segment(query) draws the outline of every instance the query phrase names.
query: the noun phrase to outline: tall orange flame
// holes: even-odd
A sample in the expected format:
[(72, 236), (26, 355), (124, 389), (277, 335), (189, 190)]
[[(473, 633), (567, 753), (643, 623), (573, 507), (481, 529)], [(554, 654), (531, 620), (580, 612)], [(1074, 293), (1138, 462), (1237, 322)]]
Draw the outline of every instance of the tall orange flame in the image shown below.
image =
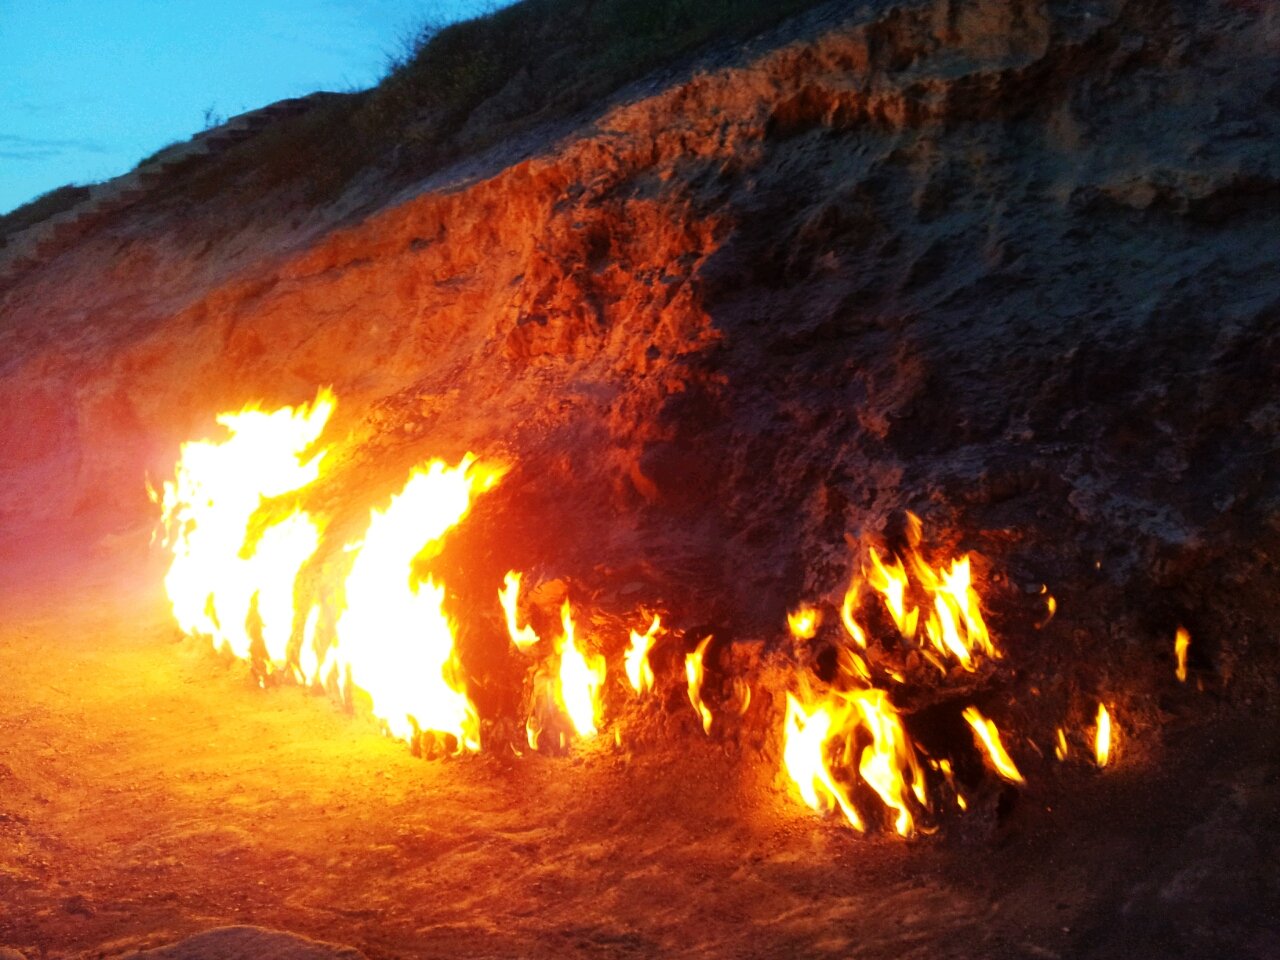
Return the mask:
[(453, 628), (443, 609), (445, 588), (430, 578), (418, 583), (414, 573), (414, 560), (433, 546), (468, 513), (474, 495), (492, 488), (503, 472), (498, 468), (478, 466), (470, 453), (454, 468), (437, 459), (415, 470), (401, 492), (382, 510), (371, 511), (370, 523), (345, 585), (346, 607), (336, 623), (336, 638), (328, 656), (347, 685), (370, 695), (373, 712), (384, 720), (393, 735), (410, 739), (417, 729), (455, 736), (459, 750), (479, 750), (479, 726), (475, 709), (468, 697), (454, 650)]
[(605, 659), (599, 655), (590, 656), (582, 652), (576, 644), (575, 627), (570, 603), (566, 598), (562, 607), (563, 634), (560, 640), (559, 694), (561, 703), (578, 735), (585, 737), (597, 734), (601, 711), (600, 694), (606, 675)]
[[(881, 598), (900, 635), (907, 640), (918, 640), (922, 610), (924, 615), (922, 644), (926, 658), (945, 673), (947, 669), (939, 657), (956, 661), (967, 671), (975, 671), (977, 654), (996, 659), (1001, 654), (992, 641), (981, 611), (981, 603), (972, 581), (970, 557), (966, 553), (946, 566), (933, 568), (918, 550), (922, 527), (918, 517), (908, 512), (908, 542), (907, 561), (894, 555), (884, 560), (873, 546), (868, 552), (869, 563), (861, 571), (866, 582)], [(866, 647), (865, 633), (853, 616), (857, 605), (860, 582), (856, 573), (844, 596), (841, 613), (846, 632), (859, 646)], [(913, 579), (916, 594), (923, 594), (927, 602), (923, 608), (910, 603)], [(1050, 598), (1051, 610), (1057, 604)]]
[(254, 632), (259, 633), (269, 661), (285, 661), (294, 627), (294, 585), (298, 572), (318, 546), (321, 531), (319, 522), (297, 508), (274, 520), (268, 502), (295, 492), (317, 480), (325, 450), (307, 457), (336, 405), (332, 393), (324, 388), (312, 404), (284, 408), (268, 413), (250, 404), (237, 413), (222, 413), (216, 420), (230, 432), (226, 440), (183, 443), (173, 482), (165, 482), (160, 500), (166, 543), (174, 557), (164, 581), (178, 625), (186, 634), (208, 637), (216, 648), (225, 648), (239, 658), (250, 658)]
[(909, 800), (912, 795), (919, 806), (928, 808), (925, 779), (914, 749), (897, 712), (883, 690), (869, 689), (849, 692), (834, 691), (807, 707), (789, 692), (784, 727), (784, 766), (809, 808), (822, 812), (837, 806), (854, 829), (865, 830), (864, 822), (851, 796), (858, 775), (894, 815), (893, 827), (902, 837), (915, 833), (915, 821)]

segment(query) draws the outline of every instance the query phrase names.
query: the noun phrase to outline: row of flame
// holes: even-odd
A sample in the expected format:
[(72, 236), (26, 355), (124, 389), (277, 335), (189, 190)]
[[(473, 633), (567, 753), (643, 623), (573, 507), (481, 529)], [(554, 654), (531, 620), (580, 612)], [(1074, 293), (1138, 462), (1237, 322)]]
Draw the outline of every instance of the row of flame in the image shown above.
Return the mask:
[[(323, 389), (312, 404), (266, 412), (252, 406), (216, 418), (229, 434), (225, 440), (184, 443), (174, 477), (153, 497), (160, 502), (165, 542), (174, 555), (165, 583), (179, 627), (188, 635), (208, 637), (216, 648), (292, 673), (305, 683), (334, 684), (348, 697), (360, 691), (392, 735), (409, 740), (426, 731), (453, 737), (458, 751), (480, 750), (480, 723), (454, 649), (454, 628), (444, 610), (445, 588), (430, 577), (418, 583), (413, 566), (468, 514), (473, 498), (499, 482), (505, 469), (478, 463), (469, 455), (453, 468), (438, 460), (417, 469), (384, 510), (373, 510), (363, 539), (344, 548), (353, 557), (336, 615), (320, 601), (296, 610), (298, 573), (319, 548), (325, 524), (289, 500), (319, 477), (325, 450), (308, 457), (336, 405), (334, 395)], [(783, 764), (807, 806), (820, 811), (839, 810), (856, 830), (865, 826), (854, 797), (859, 781), (879, 798), (903, 837), (915, 831), (913, 808), (931, 805), (920, 756), (886, 690), (876, 684), (867, 655), (867, 632), (857, 619), (863, 586), (878, 594), (900, 635), (946, 676), (951, 663), (972, 672), (983, 658), (1001, 657), (984, 622), (967, 555), (939, 569), (919, 554), (920, 522), (909, 514), (907, 559), (869, 551), (869, 563), (851, 581), (839, 613), (846, 641), (840, 645), (836, 678), (819, 694), (804, 677), (786, 694)], [(512, 571), (497, 594), (513, 645), (526, 656), (546, 651), (534, 666), (526, 732), (532, 749), (554, 718), (566, 719), (577, 737), (591, 737), (600, 730), (606, 659), (579, 643), (572, 606), (563, 601), (559, 635), (546, 645), (528, 623), (521, 625), (518, 607), (521, 575)], [(994, 723), (971, 705), (962, 712), (987, 766), (1008, 782), (1024, 782)], [(636, 695), (648, 693), (656, 683), (649, 656), (663, 627), (657, 615), (644, 633), (633, 631), (622, 665)], [(702, 694), (707, 636), (684, 659), (689, 700), (708, 734), (715, 719)], [(805, 605), (788, 616), (790, 632), (801, 643), (816, 636), (821, 611)], [(1095, 763), (1107, 765), (1112, 737), (1109, 711), (1099, 703), (1094, 739)], [(966, 806), (948, 759), (924, 757), (926, 765), (941, 776), (961, 810)], [(1180, 628), (1176, 642), (1179, 679), (1184, 679), (1188, 636)], [(743, 713), (750, 704), (750, 688), (738, 681), (737, 708)], [(1066, 732), (1058, 727), (1056, 753), (1064, 761), (1069, 751)], [(886, 668), (888, 679), (904, 683), (901, 674)]]

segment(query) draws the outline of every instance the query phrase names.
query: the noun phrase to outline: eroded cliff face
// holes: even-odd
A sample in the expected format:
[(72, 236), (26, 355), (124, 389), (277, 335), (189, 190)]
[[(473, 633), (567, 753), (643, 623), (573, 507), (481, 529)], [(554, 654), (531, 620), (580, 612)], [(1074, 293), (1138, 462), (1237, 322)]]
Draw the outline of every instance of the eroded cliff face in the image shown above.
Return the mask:
[[(180, 441), (212, 430), (213, 413), (249, 402), (298, 403), (330, 384), (338, 397), (336, 469), (314, 493), (317, 506), (354, 530), (418, 461), (473, 451), (514, 465), (459, 538), (478, 592), (509, 567), (567, 581), (608, 609), (660, 604), (682, 625), (712, 624), (729, 637), (776, 639), (788, 604), (837, 596), (848, 574), (847, 536), (893, 540), (908, 508), (948, 545), (979, 551), (998, 606), (1050, 582), (1063, 598), (1058, 634), (1020, 639), (1022, 663), (1048, 675), (1100, 648), (1122, 668), (1168, 672), (1173, 626), (1184, 622), (1201, 638), (1202, 666), (1221, 678), (1274, 649), (1280, 426), (1280, 252), (1277, 248), (1280, 20), (1270, 4), (974, 1), (822, 6), (748, 48), (720, 52), (686, 72), (636, 87), (571, 135), (523, 156), (498, 150), (389, 198), (368, 187), (341, 205), (226, 232), (218, 202), (145, 201), (3, 291), (3, 507), (7, 565), (47, 551), (129, 550), (154, 517), (142, 480), (168, 475)], [(495, 618), (470, 644), (501, 641)]]

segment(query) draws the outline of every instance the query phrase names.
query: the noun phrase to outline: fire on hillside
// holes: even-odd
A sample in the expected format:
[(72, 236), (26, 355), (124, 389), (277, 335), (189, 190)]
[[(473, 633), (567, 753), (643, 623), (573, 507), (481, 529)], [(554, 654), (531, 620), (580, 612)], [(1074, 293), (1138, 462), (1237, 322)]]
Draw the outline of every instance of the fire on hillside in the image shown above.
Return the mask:
[[(726, 724), (764, 725), (793, 794), (818, 813), (838, 815), (859, 833), (873, 826), (906, 837), (933, 830), (940, 811), (964, 812), (969, 805), (958, 767), (987, 771), (979, 777), (1023, 785), (1017, 753), (1040, 735), (1063, 763), (1072, 759), (1067, 730), (1015, 731), (1000, 725), (969, 699), (968, 675), (995, 670), (1007, 654), (990, 632), (971, 555), (931, 561), (919, 517), (906, 514), (906, 548), (899, 553), (869, 544), (845, 586), (825, 637), (835, 655), (830, 666), (819, 670), (790, 655), (782, 684), (766, 701), (785, 708), (752, 711), (753, 691), (775, 680), (757, 676), (721, 677), (731, 697), (707, 695), (709, 631), (677, 628), (682, 611), (635, 609), (630, 637), (598, 635), (585, 627), (581, 606), (563, 598), (552, 635), (539, 635), (522, 605), (527, 572), (512, 570), (493, 589), (493, 610), (506, 625), (503, 640), (527, 663), (523, 693), (524, 743), (488, 742), (457, 647), (446, 582), (420, 570), (482, 497), (499, 485), (512, 465), (465, 456), (454, 465), (435, 459), (417, 466), (385, 507), (371, 510), (363, 537), (334, 546), (348, 558), (342, 577), (303, 594), (298, 578), (327, 539), (328, 517), (303, 509), (303, 492), (324, 473), (328, 449), (319, 444), (337, 400), (325, 389), (310, 404), (267, 411), (254, 404), (218, 416), (225, 439), (184, 443), (174, 476), (152, 495), (162, 510), (163, 543), (173, 555), (165, 583), (179, 629), (251, 665), (260, 679), (281, 678), (328, 691), (348, 703), (361, 702), (391, 736), (437, 753), (474, 753), (492, 749), (562, 754), (595, 737), (623, 741), (628, 734), (616, 700), (650, 701), (657, 682), (651, 652), (670, 644), (697, 724), (706, 736)], [(950, 755), (925, 746), (913, 731), (913, 718), (904, 707), (918, 678), (950, 693), (952, 721), (972, 735)], [(822, 604), (798, 603), (774, 639), (796, 651), (816, 643), (824, 620)], [(1117, 726), (1105, 704), (1098, 703), (1091, 762), (1100, 769), (1115, 761)], [(1057, 601), (1042, 588), (1050, 618)], [(1181, 630), (1177, 642), (1181, 658), (1189, 640)]]

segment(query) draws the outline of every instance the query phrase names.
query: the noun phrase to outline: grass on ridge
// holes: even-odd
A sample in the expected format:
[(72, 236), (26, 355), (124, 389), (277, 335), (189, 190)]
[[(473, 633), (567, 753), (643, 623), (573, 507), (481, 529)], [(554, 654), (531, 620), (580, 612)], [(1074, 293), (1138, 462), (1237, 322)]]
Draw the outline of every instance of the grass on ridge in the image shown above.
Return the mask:
[(236, 191), (250, 198), (287, 184), (303, 185), (315, 203), (335, 196), (362, 170), (378, 163), (406, 177), (420, 175), (468, 153), (484, 149), (540, 123), (569, 116), (661, 66), (675, 62), (713, 41), (741, 41), (822, 0), (523, 0), (476, 18), (443, 26), (429, 25), (408, 40), (405, 51), (391, 62), (386, 77), (371, 90), (335, 99), (258, 135), (194, 174), (188, 184), (198, 197), (217, 194), (234, 182)]

